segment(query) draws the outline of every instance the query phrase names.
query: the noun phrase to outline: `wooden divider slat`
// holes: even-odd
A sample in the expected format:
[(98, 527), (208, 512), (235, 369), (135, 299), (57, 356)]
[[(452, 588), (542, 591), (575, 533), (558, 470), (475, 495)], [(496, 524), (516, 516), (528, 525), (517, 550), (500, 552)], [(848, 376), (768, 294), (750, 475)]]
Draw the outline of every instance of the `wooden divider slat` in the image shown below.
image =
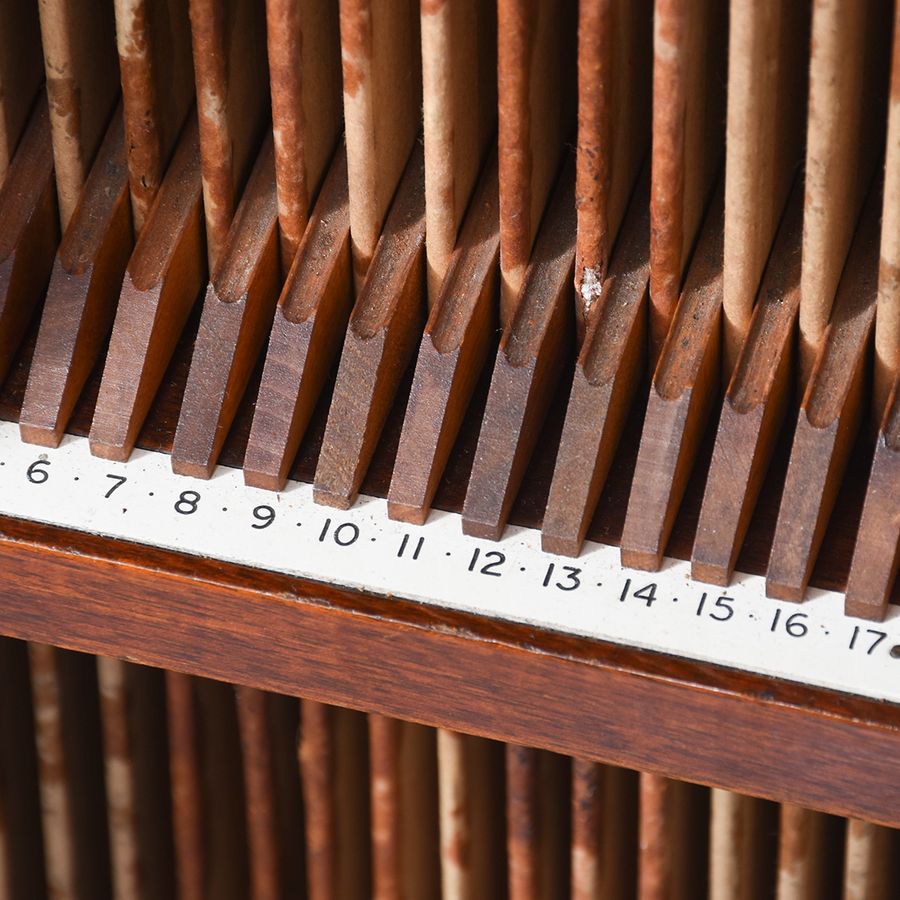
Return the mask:
[(424, 163), (421, 145), (417, 144), (413, 151), (370, 264), (364, 284), (349, 319), (336, 382), (315, 475), (314, 496), (315, 502), (346, 509), (354, 502), (402, 378), (419, 342), (425, 317), (424, 278), (425, 209), (423, 191)]
[(682, 281), (722, 157), (722, 135), (725, 106), (725, 53), (727, 41), (724, 25), (727, 4), (714, 0), (656, 0), (654, 11), (654, 37), (651, 208), (650, 337), (653, 362), (659, 356), (681, 293)]
[(273, 769), (273, 750), (269, 726), (265, 692), (237, 685), (235, 689), (245, 788), (245, 810), (247, 825), (250, 883), (248, 895), (251, 900), (279, 900), (283, 891), (280, 868), (278, 820)]
[(564, 144), (573, 128), (576, 108), (576, 8), (570, 0), (550, 6), (537, 0), (499, 0), (497, 5), (498, 25), (498, 116), (501, 272), (501, 323), (505, 328), (513, 319), (538, 230), (563, 158)]
[(49, 278), (58, 241), (58, 228), (49, 117), (46, 102), (41, 98), (34, 108), (0, 191), (0, 273), (0, 381), (5, 377), (31, 317), (40, 302)]
[(140, 233), (161, 183), (167, 164), (190, 108), (195, 92), (187, 0), (114, 0), (115, 22), (123, 105), (133, 226), (136, 235)]
[(651, 0), (614, 0), (610, 2), (595, 0), (579, 3), (578, 44), (578, 121), (576, 195), (578, 218), (575, 271), (576, 323), (579, 334), (583, 335), (593, 304), (602, 298), (608, 262), (636, 180), (649, 148), (653, 18)]
[(888, 0), (814, 0), (813, 7), (805, 176), (805, 200), (801, 288), (799, 362), (803, 388), (811, 374), (830, 315), (858, 217), (866, 197), (876, 162), (883, 148), (883, 98), (885, 94), (889, 9)]
[(361, 289), (395, 191), (400, 182), (421, 123), (421, 55), (418, 12), (415, 0), (340, 0), (341, 47), (343, 68), (343, 97), (349, 186), (353, 271), (357, 293)]
[(119, 88), (113, 9), (111, 5), (90, 0), (39, 0), (40, 25), (53, 144), (60, 225), (65, 230), (77, 204), (80, 193), (114, 107)]
[(605, 766), (577, 758), (572, 763), (572, 860), (571, 900), (611, 900), (635, 895), (637, 877), (637, 774), (621, 768)]
[(776, 890), (777, 900), (834, 900), (839, 897), (841, 888), (840, 869), (842, 857), (839, 822), (823, 814), (785, 803), (781, 808)]
[(265, 10), (261, 0), (189, 0), (192, 43), (201, 152), (203, 199), (209, 270), (213, 273), (237, 207), (243, 185), (252, 165), (268, 117), (269, 105)]
[(897, 832), (856, 819), (849, 819), (847, 823), (845, 852), (843, 900), (888, 900), (896, 891), (896, 879), (900, 870), (898, 859), (900, 848)]
[(900, 5), (895, 0), (892, 61), (887, 124), (887, 136), (884, 166), (884, 192), (880, 255), (879, 286), (875, 331), (874, 406), (873, 419), (878, 422), (886, 405), (893, 381), (900, 369)]
[(806, 5), (788, 0), (767, 0), (757, 3), (737, 2), (730, 4), (726, 152), (723, 287), (723, 376), (728, 381), (747, 333), (760, 281), (802, 153), (805, 74), (809, 33), (809, 11)]
[(264, 368), (243, 466), (246, 484), (278, 491), (283, 488), (317, 401), (341, 347), (352, 304), (352, 281), (349, 242), (349, 211), (346, 154), (341, 147), (335, 156), (278, 301), (267, 348)]
[(776, 845), (774, 838), (777, 828), (776, 807), (763, 801), (728, 791), (715, 790), (711, 792), (710, 823), (709, 900), (755, 900), (760, 897), (771, 896), (774, 888)]
[(271, 326), (280, 283), (280, 270), (278, 260), (276, 180), (272, 135), (265, 140), (231, 226), (220, 251), (219, 263), (207, 287), (172, 450), (171, 463), (175, 473), (203, 478), (211, 476), (258, 357)]
[(122, 287), (90, 433), (91, 452), (99, 457), (122, 460), (128, 459), (181, 332), (206, 275), (201, 204), (201, 176), (197, 120), (192, 116), (186, 124), (171, 164), (130, 259)]
[(45, 860), (43, 842), (36, 753), (34, 714), (30, 686), (28, 648), (24, 642), (4, 637), (0, 639), (0, 734), (4, 735), (0, 748), (0, 896), (14, 898), (44, 897), (46, 892)]
[[(570, 159), (561, 174), (535, 246), (516, 307), (515, 315), (504, 329), (494, 365), (489, 392), (462, 513), (462, 526), (465, 534), (498, 540), (504, 531), (510, 511), (563, 372), (571, 348), (573, 332), (572, 280), (575, 248), (574, 161)], [(502, 172), (501, 168), (501, 265), (503, 233), (502, 216)]]
[[(871, 190), (837, 293), (833, 317), (822, 343), (799, 413), (766, 576), (766, 595), (786, 600), (802, 601), (865, 410), (864, 387), (877, 290), (880, 190)], [(803, 298), (801, 279), (801, 314)]]
[(650, 774), (642, 773), (639, 780), (640, 812), (639, 823), (638, 900), (689, 900), (706, 895), (709, 812), (708, 792), (696, 786)]
[(327, 170), (341, 131), (342, 121), (341, 90), (341, 56), (338, 9), (335, 3), (307, 3), (302, 0), (266, 0), (267, 40), (274, 140), (282, 272), (287, 274), (305, 231), (311, 207)]
[(900, 562), (900, 520), (895, 512), (900, 506), (900, 376), (888, 401), (877, 440), (845, 595), (845, 614), (879, 620), (886, 615), (893, 585)]
[(565, 419), (542, 525), (542, 548), (549, 552), (577, 556), (597, 506), (631, 406), (643, 377), (646, 356), (647, 290), (649, 274), (649, 172), (646, 166), (628, 211), (598, 300), (588, 322), (588, 331), (578, 356)]
[(125, 141), (121, 108), (114, 115), (54, 259), (19, 422), (23, 441), (49, 446), (58, 446), (82, 390), (99, 357), (112, 325), (124, 274), (132, 248)]
[(456, 245), (457, 235), (496, 124), (497, 29), (495, 5), (477, 0), (458, 0), (452, 3), (421, 3), (421, 21), (426, 217), (427, 288), (429, 305), (436, 303)]
[(802, 181), (797, 180), (768, 261), (747, 336), (724, 398), (692, 553), (692, 575), (699, 580), (721, 585), (728, 585), (790, 405), (793, 390), (795, 325), (800, 301), (800, 269), (803, 205)]
[(37, 8), (35, 4), (9, 0), (0, 4), (0, 186), (2, 184), (29, 116), (44, 74)]
[[(476, 385), (485, 364), (497, 325), (499, 232), (497, 163), (495, 157), (486, 167), (463, 224), (461, 236), (444, 279), (439, 297), (432, 307), (419, 348), (416, 366), (388, 495), (388, 516), (420, 525), (425, 521)], [(426, 193), (426, 221), (428, 210)]]
[[(719, 187), (710, 208), (687, 276), (687, 280), (653, 377), (621, 542), (622, 565), (649, 570), (658, 569), (699, 448), (700, 442), (718, 394), (720, 349), (720, 317), (722, 298), (722, 191)], [(653, 270), (653, 239), (651, 230), (651, 301)]]

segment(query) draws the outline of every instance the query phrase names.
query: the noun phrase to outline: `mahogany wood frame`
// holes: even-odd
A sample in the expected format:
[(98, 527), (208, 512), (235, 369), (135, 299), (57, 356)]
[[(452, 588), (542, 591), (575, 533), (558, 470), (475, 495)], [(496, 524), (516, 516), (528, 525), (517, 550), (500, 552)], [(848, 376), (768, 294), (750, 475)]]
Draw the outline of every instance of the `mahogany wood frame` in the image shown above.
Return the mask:
[(267, 572), (9, 518), (0, 518), (0, 570), (9, 574), (0, 607), (0, 631), (11, 636), (135, 661), (598, 760), (890, 825), (900, 826), (900, 711), (897, 706), (680, 659), (399, 600), (382, 598)]

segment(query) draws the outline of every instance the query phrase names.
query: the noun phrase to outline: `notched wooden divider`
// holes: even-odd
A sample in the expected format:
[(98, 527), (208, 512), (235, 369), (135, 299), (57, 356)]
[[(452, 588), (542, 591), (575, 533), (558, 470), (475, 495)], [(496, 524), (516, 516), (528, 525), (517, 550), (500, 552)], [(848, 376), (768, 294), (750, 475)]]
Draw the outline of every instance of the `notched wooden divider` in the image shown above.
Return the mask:
[(720, 319), (722, 300), (723, 191), (720, 187), (707, 213), (700, 238), (689, 269), (685, 286), (653, 377), (621, 543), (622, 565), (653, 571), (659, 567), (710, 414), (718, 392), (720, 351)]
[(40, 0), (38, 5), (55, 164), (59, 220), (64, 231), (77, 204), (86, 177), (115, 105), (120, 83), (117, 62), (112, 4), (88, 0)]
[(218, 265), (207, 288), (172, 451), (172, 466), (175, 473), (202, 478), (210, 478), (271, 324), (280, 282), (277, 237), (277, 211), (273, 141), (270, 134), (264, 143), (231, 227), (222, 246)]
[(194, 98), (194, 85), (187, 0), (115, 0), (116, 34), (121, 81), (132, 212), (135, 235), (141, 230), (160, 186), (170, 156)]
[(340, 349), (352, 303), (352, 285), (349, 244), (349, 213), (346, 152), (341, 146), (332, 163), (280, 296), (274, 317), (250, 435), (244, 458), (244, 478), (248, 485), (274, 490), (283, 488), (316, 403)]
[(537, 0), (499, 0), (498, 7), (498, 125), (500, 201), (501, 280), (501, 323), (505, 328), (513, 319), (538, 231), (564, 155), (564, 144), (574, 126), (576, 101), (576, 4), (568, 0), (550, 6)]
[(579, 3), (578, 45), (578, 117), (576, 191), (578, 222), (575, 270), (575, 306), (578, 334), (583, 335), (595, 301), (603, 298), (603, 283), (614, 244), (649, 145), (653, 10), (651, 0), (589, 0)]
[(499, 248), (497, 156), (487, 165), (465, 219), (460, 237), (437, 299), (432, 308), (421, 343), (388, 496), (388, 515), (392, 518), (421, 525), (425, 521), (470, 400), (485, 363), (498, 317), (497, 267)]
[(191, 31), (202, 163), (203, 209), (205, 220), (209, 269), (214, 270), (237, 207), (243, 183), (251, 166), (268, 118), (269, 101), (266, 44), (265, 6), (262, 0), (190, 0)]
[(58, 239), (57, 211), (49, 117), (45, 98), (41, 96), (35, 105), (0, 191), (0, 339), (0, 382), (5, 377), (30, 319), (41, 300), (50, 275)]
[(516, 307), (515, 316), (504, 330), (494, 367), (486, 406), (462, 514), (464, 534), (496, 540), (502, 535), (514, 500), (531, 457), (571, 349), (573, 336), (572, 287), (575, 235), (574, 160), (569, 159), (559, 178), (550, 206), (544, 218)]
[(878, 268), (878, 240), (881, 190), (871, 189), (836, 294), (833, 317), (827, 329), (800, 408), (766, 576), (766, 595), (785, 600), (802, 600), (854, 444), (866, 404), (864, 398), (867, 358), (875, 311)]
[(900, 560), (900, 517), (897, 513), (900, 508), (900, 378), (898, 378), (888, 403), (878, 436), (861, 519), (859, 526), (845, 597), (845, 612), (850, 615), (879, 620), (884, 619)]
[(266, 24), (279, 217), (279, 230), (282, 272), (287, 274), (305, 231), (311, 206), (325, 174), (341, 132), (341, 55), (337, 3), (308, 3), (303, 0), (266, 0)]
[(360, 292), (389, 208), (421, 126), (421, 56), (418, 3), (413, 0), (340, 0), (340, 19), (344, 115), (348, 166), (353, 272), (356, 290)]
[(684, 275), (721, 160), (725, 97), (726, 4), (718, 0), (656, 0), (654, 9), (653, 119), (652, 126), (650, 320), (651, 353), (654, 362), (658, 358), (678, 305)]
[(577, 556), (593, 516), (634, 397), (643, 376), (646, 353), (647, 310), (646, 303), (649, 272), (649, 171), (645, 171), (634, 193), (610, 265), (577, 360), (574, 377), (542, 527), (542, 547), (547, 552)]
[(723, 402), (692, 554), (692, 574), (695, 579), (721, 585), (728, 585), (785, 418), (793, 389), (795, 325), (800, 299), (800, 266), (803, 207), (802, 183), (797, 181), (769, 258), (747, 337)]
[(59, 444), (74, 407), (97, 360), (111, 328), (127, 263), (133, 247), (122, 112), (120, 108), (113, 118), (57, 252), (50, 279), (19, 421), (21, 438), (28, 442), (53, 447)]
[(90, 434), (90, 450), (95, 456), (127, 461), (189, 313), (206, 276), (203, 229), (201, 219), (201, 182), (197, 120), (192, 114), (183, 131), (173, 159), (130, 260), (122, 288)]
[(0, 3), (0, 184), (2, 184), (42, 82), (44, 72), (39, 27), (37, 4), (14, 2)]
[(374, 254), (362, 290), (348, 322), (338, 373), (314, 481), (315, 502), (347, 509), (356, 498), (400, 382), (415, 351), (424, 321), (424, 164), (421, 144), (415, 145)]

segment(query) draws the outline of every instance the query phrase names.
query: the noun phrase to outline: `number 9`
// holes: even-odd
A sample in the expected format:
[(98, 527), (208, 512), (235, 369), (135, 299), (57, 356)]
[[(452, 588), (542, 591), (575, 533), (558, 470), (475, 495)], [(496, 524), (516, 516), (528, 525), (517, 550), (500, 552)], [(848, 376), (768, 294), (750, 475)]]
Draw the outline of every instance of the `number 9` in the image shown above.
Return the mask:
[(251, 527), (258, 530), (266, 528), (274, 522), (275, 518), (275, 511), (271, 506), (265, 505), (259, 505), (253, 509), (252, 513), (257, 522), (252, 524)]

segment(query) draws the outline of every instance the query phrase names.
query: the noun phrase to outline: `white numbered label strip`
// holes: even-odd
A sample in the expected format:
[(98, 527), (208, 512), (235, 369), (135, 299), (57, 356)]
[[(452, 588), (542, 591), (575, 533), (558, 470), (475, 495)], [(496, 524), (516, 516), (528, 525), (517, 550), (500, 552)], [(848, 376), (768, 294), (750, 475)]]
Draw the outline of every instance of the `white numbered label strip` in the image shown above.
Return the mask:
[(209, 482), (173, 475), (168, 455), (137, 450), (127, 464), (92, 458), (85, 438), (66, 437), (58, 449), (46, 450), (21, 443), (15, 423), (0, 423), (0, 513), (339, 585), (632, 646), (878, 699), (900, 703), (900, 609), (892, 608), (885, 623), (876, 623), (844, 616), (842, 594), (810, 589), (808, 601), (798, 605), (766, 599), (762, 577), (737, 575), (727, 590), (692, 581), (688, 562), (668, 560), (657, 574), (622, 568), (617, 548), (589, 543), (577, 561), (542, 552), (538, 531), (511, 527), (498, 543), (463, 536), (458, 515), (437, 512), (421, 528), (389, 520), (384, 500), (363, 497), (346, 513), (313, 504), (311, 485), (293, 483), (277, 494), (244, 486), (241, 471), (220, 467)]

